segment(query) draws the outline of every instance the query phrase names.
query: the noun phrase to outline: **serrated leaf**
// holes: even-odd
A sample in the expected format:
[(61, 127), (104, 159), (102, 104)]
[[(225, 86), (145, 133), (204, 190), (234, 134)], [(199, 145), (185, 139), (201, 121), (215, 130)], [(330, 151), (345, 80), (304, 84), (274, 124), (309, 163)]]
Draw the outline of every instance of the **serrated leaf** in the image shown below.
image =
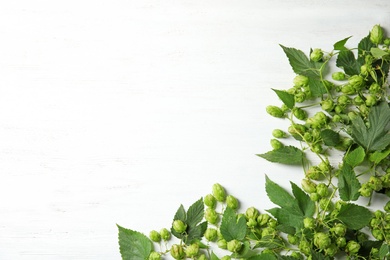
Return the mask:
[(280, 224), (276, 226), (276, 230), (277, 230), (284, 233), (294, 235), (296, 232), (296, 228), (292, 226), (285, 224)]
[(255, 246), (253, 247), (256, 248), (265, 248), (272, 249), (281, 248), (285, 246), (284, 242), (280, 237), (276, 237), (272, 235), (269, 235), (261, 237), (261, 239), (257, 241)]
[(381, 246), (379, 250), (379, 256), (381, 259), (388, 255), (389, 255), (390, 251), (389, 245), (388, 245), (384, 242)]
[(180, 220), (184, 222), (186, 222), (186, 212), (183, 206), (184, 205), (180, 205), (180, 206), (176, 212), (174, 216), (174, 220)]
[(192, 242), (196, 240), (200, 240), (203, 236), (206, 230), (208, 225), (206, 221), (205, 221), (196, 226), (189, 227), (187, 231), (187, 235), (184, 240), (184, 242), (188, 245), (192, 243)]
[(343, 165), (338, 176), (338, 185), (340, 198), (345, 201), (354, 201), (358, 199), (360, 195), (359, 190), (361, 186), (361, 185), (355, 174), (351, 165), (347, 164), (343, 164)]
[(153, 244), (151, 240), (147, 237), (141, 233), (128, 229), (122, 227), (117, 225), (119, 233), (119, 241), (120, 253), (123, 260), (144, 259), (148, 259), (149, 256), (153, 249)]
[(379, 105), (372, 107), (369, 113), (368, 117), (369, 127), (366, 126), (362, 118), (358, 116), (352, 120), (352, 131), (351, 135), (355, 142), (356, 142), (362, 146), (368, 151), (381, 151), (387, 147), (390, 143), (390, 108), (386, 102), (381, 102)]
[(304, 153), (299, 149), (293, 146), (284, 146), (284, 147), (274, 150), (268, 152), (263, 154), (258, 154), (257, 156), (261, 157), (271, 162), (273, 162), (292, 165), (297, 164), (301, 164), (304, 157)]
[(204, 215), (204, 205), (203, 200), (201, 197), (199, 200), (194, 203), (188, 208), (186, 220), (186, 224), (190, 227), (194, 227), (203, 219)]
[(351, 167), (355, 167), (361, 164), (364, 160), (366, 154), (365, 153), (364, 149), (360, 146), (359, 147), (350, 152), (346, 154), (345, 158), (345, 162), (351, 166)]
[(247, 259), (249, 260), (277, 260), (277, 258), (274, 254), (268, 253), (265, 253), (258, 255), (250, 257), (250, 258)]
[(245, 238), (247, 228), (246, 227), (246, 219), (243, 217), (238, 217), (234, 210), (229, 207), (227, 207), (224, 212), (223, 214), (222, 221), (220, 229), (220, 231), (223, 237), (226, 241), (230, 241), (235, 239), (241, 241)]
[(278, 221), (280, 223), (286, 226), (294, 228), (295, 230), (299, 230), (303, 228), (303, 222), (304, 216), (298, 213), (289, 211), (288, 209), (282, 208), (273, 208), (266, 211), (270, 213), (270, 214), (274, 216)]
[(305, 54), (300, 50), (293, 48), (286, 47), (282, 45), (280, 45), (288, 58), (290, 64), (293, 70), (296, 74), (304, 75), (310, 77), (318, 78), (320, 74), (318, 67), (315, 63), (311, 62)]
[(315, 204), (305, 192), (294, 183), (292, 182), (290, 182), (292, 187), (292, 191), (295, 198), (302, 213), (305, 217), (311, 217), (314, 215), (316, 207), (315, 208)]
[(312, 258), (310, 259), (315, 260), (329, 260), (332, 259), (328, 256), (323, 255), (321, 252), (318, 252), (313, 249), (311, 249), (311, 256)]
[(281, 100), (287, 107), (291, 109), (293, 108), (295, 104), (295, 100), (294, 95), (289, 93), (286, 91), (279, 90), (273, 89), (272, 89), (278, 96)]
[(375, 152), (370, 154), (369, 156), (369, 160), (375, 164), (377, 164), (379, 163), (390, 155), (390, 149), (388, 149), (381, 152), (375, 151)]
[(211, 254), (210, 260), (220, 260), (215, 254), (213, 251)]
[(338, 219), (344, 223), (348, 228), (355, 230), (359, 230), (368, 225), (373, 215), (367, 208), (362, 206), (350, 203), (349, 203), (342, 205), (337, 216), (337, 220)]
[(389, 55), (389, 53), (381, 49), (376, 47), (372, 47), (370, 50), (371, 53), (374, 58), (378, 59), (383, 57), (384, 56)]
[(346, 49), (345, 45), (349, 38), (353, 37), (351, 36), (350, 36), (346, 38), (337, 42), (333, 45), (335, 51), (336, 50), (347, 50), (347, 47)]
[(358, 45), (358, 54), (359, 56), (365, 52), (369, 52), (371, 49), (371, 48), (375, 47), (375, 44), (372, 43), (370, 39), (370, 35), (369, 34), (361, 40)]
[(330, 129), (323, 129), (320, 134), (322, 139), (325, 144), (325, 145), (335, 147), (333, 146), (337, 146), (340, 142), (340, 135), (336, 132)]
[(308, 85), (309, 85), (310, 92), (313, 97), (320, 97), (324, 94), (327, 93), (326, 89), (322, 81), (318, 78), (309, 77)]
[(265, 186), (267, 195), (271, 201), (272, 202), (277, 205), (283, 208), (291, 211), (299, 215), (304, 215), (300, 208), (299, 207), (297, 202), (295, 198), (287, 192), (287, 191), (271, 180), (266, 175), (266, 181)]
[(359, 74), (360, 72), (360, 67), (357, 62), (352, 51), (348, 50), (344, 50), (339, 52), (336, 62), (336, 66), (340, 68), (343, 68), (346, 74), (350, 75), (350, 76)]

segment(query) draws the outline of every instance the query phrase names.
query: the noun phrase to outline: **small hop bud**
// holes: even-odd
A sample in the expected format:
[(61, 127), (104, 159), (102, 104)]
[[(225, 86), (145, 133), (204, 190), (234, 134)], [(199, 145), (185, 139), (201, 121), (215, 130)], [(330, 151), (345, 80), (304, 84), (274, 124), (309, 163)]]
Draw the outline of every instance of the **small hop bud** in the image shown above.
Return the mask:
[(205, 211), (205, 218), (208, 222), (212, 224), (216, 224), (218, 220), (218, 213), (214, 210), (216, 209), (211, 208), (207, 208)]
[(340, 237), (344, 237), (346, 233), (347, 229), (345, 225), (340, 223), (338, 223), (333, 227), (331, 228), (331, 232), (337, 236)]
[(157, 242), (157, 243), (161, 241), (161, 237), (160, 233), (154, 230), (152, 230), (151, 232), (150, 230), (149, 237), (153, 242)]
[(278, 129), (274, 129), (272, 132), (272, 135), (276, 138), (283, 138), (287, 137), (287, 134), (282, 130)]
[(298, 91), (297, 90), (297, 94), (296, 92), (294, 96), (294, 101), (298, 103), (301, 103), (305, 101), (307, 97), (308, 96), (306, 92)]
[(357, 105), (361, 105), (365, 102), (364, 101), (361, 96), (356, 96), (353, 100), (353, 104)]
[(383, 43), (385, 44), (383, 45), (390, 46), (390, 38), (385, 38), (387, 39), (384, 39)]
[(301, 255), (299, 252), (293, 251), (295, 252), (292, 252), (290, 256), (295, 259), (299, 259), (299, 260), (303, 259), (302, 253)]
[(198, 256), (197, 260), (207, 260), (207, 259), (206, 255), (202, 254)]
[(225, 255), (227, 256), (224, 256), (220, 259), (223, 260), (231, 260), (231, 256)]
[(294, 115), (297, 119), (304, 120), (307, 118), (307, 112), (301, 108), (297, 107), (294, 107), (292, 111)]
[(256, 208), (252, 207), (250, 207), (246, 210), (245, 214), (247, 219), (257, 219), (258, 215), (259, 217), (259, 212)]
[(383, 39), (383, 30), (380, 25), (375, 25), (370, 32), (370, 41), (375, 44), (381, 44)]
[(313, 61), (319, 61), (323, 58), (323, 54), (324, 55), (322, 50), (317, 48), (316, 48), (311, 52), (310, 57), (310, 59)]
[(353, 86), (349, 84), (346, 84), (341, 87), (341, 92), (345, 94), (350, 95), (356, 94), (356, 90)]
[(204, 236), (208, 241), (212, 241), (216, 240), (216, 239), (218, 235), (218, 233), (216, 229), (212, 228), (209, 228), (205, 231)]
[(211, 194), (209, 194), (205, 196), (203, 200), (205, 205), (211, 208), (215, 208), (215, 207), (217, 203), (216, 198)]
[(360, 249), (360, 244), (355, 241), (351, 240), (347, 243), (345, 251), (351, 255), (356, 254), (358, 253)]
[(363, 183), (360, 188), (359, 191), (361, 195), (361, 196), (366, 197), (370, 197), (372, 195), (373, 191), (372, 187), (367, 183)]
[(336, 245), (340, 248), (342, 248), (346, 246), (347, 242), (346, 243), (346, 238), (344, 237), (337, 237), (336, 240)]
[(294, 85), (294, 86), (298, 87), (302, 87), (308, 85), (309, 79), (308, 77), (301, 75), (297, 75), (294, 79), (293, 81)]
[(329, 191), (328, 188), (325, 183), (319, 183), (316, 188), (316, 192), (322, 197), (325, 197), (329, 195)]
[(319, 204), (320, 208), (325, 211), (330, 211), (334, 208), (333, 207), (332, 201), (326, 198), (322, 198), (321, 200), (320, 198)]
[(176, 244), (172, 245), (172, 246), (170, 250), (170, 253), (173, 258), (178, 260), (183, 259), (184, 259), (185, 255), (185, 253), (182, 246), (177, 244)]
[(311, 200), (314, 201), (318, 201), (322, 198), (321, 197), (318, 193), (310, 193), (310, 195), (309, 195)]
[(185, 252), (185, 253), (188, 258), (192, 258), (198, 254), (199, 252), (199, 244), (195, 243), (192, 244), (186, 247)]
[(187, 228), (187, 224), (186, 224), (181, 220), (174, 220), (172, 227), (173, 227), (173, 230), (180, 234), (185, 232)]
[(373, 229), (371, 232), (374, 238), (378, 240), (384, 240), (385, 238), (384, 234), (381, 229)]
[(313, 182), (307, 179), (303, 179), (301, 182), (302, 189), (308, 193), (312, 193), (316, 192), (316, 187), (317, 185)]
[(288, 242), (293, 245), (297, 245), (299, 241), (298, 237), (294, 235), (288, 234), (287, 237)]
[(258, 222), (259, 226), (263, 226), (266, 225), (270, 218), (271, 217), (267, 214), (260, 214), (257, 218), (257, 224)]
[(349, 86), (350, 86), (357, 91), (361, 89), (364, 84), (364, 78), (362, 76), (358, 75), (355, 75), (351, 76), (348, 80)]
[(333, 100), (329, 99), (325, 99), (327, 100), (323, 100), (321, 103), (321, 108), (326, 111), (328, 111), (328, 112), (333, 110), (334, 106), (334, 104)]
[(258, 224), (256, 220), (252, 218), (248, 219), (248, 220), (246, 225), (250, 228), (254, 228), (253, 227), (257, 226), (257, 224)]
[(171, 238), (171, 234), (168, 229), (164, 228), (160, 230), (160, 234), (161, 238), (165, 241), (167, 241)]
[(376, 94), (380, 92), (381, 90), (381, 86), (377, 83), (375, 82), (371, 84), (369, 88), (369, 92), (372, 94)]
[(320, 249), (324, 249), (328, 248), (331, 244), (331, 239), (329, 235), (322, 232), (319, 232), (314, 235), (314, 243), (316, 247)]
[(162, 259), (160, 253), (156, 252), (157, 251), (152, 251), (149, 256), (148, 259), (149, 260), (160, 260)]
[(276, 106), (270, 105), (266, 107), (266, 112), (272, 116), (278, 118), (282, 118), (286, 115), (285, 114), (282, 109)]
[(217, 241), (217, 246), (222, 249), (227, 249), (227, 241), (225, 239), (221, 239)]
[(278, 224), (277, 220), (273, 219), (270, 219), (267, 224), (269, 226), (267, 227), (275, 228), (276, 228), (276, 227)]
[(261, 234), (262, 237), (269, 236), (273, 236), (275, 235), (277, 231), (274, 228), (270, 227), (266, 227), (262, 229)]
[(304, 221), (304, 227), (308, 229), (314, 229), (316, 227), (316, 223), (314, 219), (309, 217), (305, 218), (304, 217), (303, 223)]
[(277, 150), (283, 147), (284, 147), (283, 143), (276, 139), (271, 139), (270, 142), (271, 145), (274, 150)]
[(342, 72), (334, 72), (332, 75), (332, 79), (339, 81), (345, 80), (345, 74)]
[(239, 241), (235, 239), (232, 240), (227, 242), (227, 249), (231, 252), (235, 253), (239, 251), (241, 249), (242, 245), (243, 244)]
[(215, 183), (212, 187), (212, 193), (216, 200), (220, 202), (224, 202), (226, 198), (226, 192), (223, 186), (222, 187), (219, 183)]
[(370, 94), (366, 96), (366, 98), (365, 102), (366, 106), (370, 107), (375, 105), (377, 102), (377, 97), (375, 95), (371, 94)]
[(306, 240), (301, 240), (299, 243), (298, 247), (301, 252), (307, 256), (309, 256), (311, 252), (311, 247), (310, 243)]
[(390, 201), (389, 201), (385, 204), (384, 209), (386, 212), (390, 212)]

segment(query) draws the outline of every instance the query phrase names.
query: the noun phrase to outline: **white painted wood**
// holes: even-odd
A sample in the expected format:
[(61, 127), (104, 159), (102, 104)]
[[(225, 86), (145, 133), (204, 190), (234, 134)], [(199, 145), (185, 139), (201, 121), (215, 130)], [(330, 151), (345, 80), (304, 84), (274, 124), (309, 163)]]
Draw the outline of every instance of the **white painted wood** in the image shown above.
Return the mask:
[(351, 46), (365, 36), (375, 23), (390, 29), (390, 3), (381, 0), (363, 1), (252, 0), (180, 1), (174, 0), (60, 1), (21, 1), (1, 1), (0, 10), (0, 259), (119, 259), (116, 224), (144, 232), (170, 226), (173, 215), (180, 203), (187, 207), (194, 201), (210, 192), (212, 183), (219, 182), (244, 202), (242, 207), (255, 206), (263, 210), (272, 206), (264, 193), (264, 173), (287, 188), (289, 180), (301, 180), (301, 171), (270, 164), (254, 155), (268, 150), (272, 128), (286, 125), (265, 115), (264, 106), (280, 102), (269, 88), (289, 88), (294, 75), (278, 43), (308, 51), (312, 46), (330, 50), (334, 42), (352, 35)]

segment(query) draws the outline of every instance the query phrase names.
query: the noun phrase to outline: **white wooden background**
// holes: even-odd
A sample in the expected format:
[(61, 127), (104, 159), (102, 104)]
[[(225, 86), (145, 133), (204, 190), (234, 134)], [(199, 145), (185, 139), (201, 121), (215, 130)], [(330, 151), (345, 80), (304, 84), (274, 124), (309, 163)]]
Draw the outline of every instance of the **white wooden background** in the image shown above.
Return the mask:
[(264, 114), (266, 105), (280, 103), (270, 88), (286, 89), (291, 86), (294, 75), (278, 43), (308, 51), (310, 47), (331, 50), (333, 43), (350, 35), (355, 36), (349, 41), (351, 47), (365, 36), (374, 24), (380, 24), (390, 30), (390, 3), (383, 0), (360, 1), (258, 0), (162, 0), (64, 1), (42, 0), (4, 1), (0, 6), (0, 259), (120, 259), (117, 242), (117, 224), (144, 232), (169, 226), (176, 210), (181, 203), (186, 207), (209, 192), (213, 183), (218, 182), (244, 202), (242, 207), (255, 206), (262, 210), (272, 207), (264, 193), (264, 174), (287, 188), (290, 180), (300, 181), (302, 172), (269, 163), (254, 156), (270, 149), (269, 141), (273, 128), (286, 125)]

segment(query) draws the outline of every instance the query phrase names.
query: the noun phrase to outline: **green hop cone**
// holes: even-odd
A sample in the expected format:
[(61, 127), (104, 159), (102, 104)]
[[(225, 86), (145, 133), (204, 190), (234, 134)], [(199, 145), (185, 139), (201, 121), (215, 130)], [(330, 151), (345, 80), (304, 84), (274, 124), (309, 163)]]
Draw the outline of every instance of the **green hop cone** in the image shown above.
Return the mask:
[(172, 245), (172, 246), (170, 250), (170, 253), (173, 258), (178, 260), (186, 258), (185, 257), (185, 253), (182, 246), (177, 244), (176, 244)]
[(267, 223), (270, 219), (270, 216), (267, 214), (260, 214), (257, 218), (257, 222), (259, 226), (263, 226), (267, 224)]
[(168, 241), (171, 237), (171, 234), (168, 229), (164, 228), (163, 227), (160, 231), (160, 235), (161, 237), (164, 241)]
[(306, 217), (305, 219), (304, 217), (303, 224), (304, 222), (304, 227), (308, 229), (314, 229), (316, 227), (316, 223), (315, 219), (314, 219), (310, 217)]
[(292, 111), (294, 115), (297, 119), (304, 120), (307, 118), (307, 112), (301, 108), (297, 107), (294, 107)]
[(154, 230), (152, 230), (151, 232), (150, 230), (149, 237), (153, 242), (157, 242), (157, 243), (161, 241), (161, 237), (160, 233)]
[(283, 138), (287, 137), (287, 135), (283, 130), (279, 129), (274, 129), (272, 132), (273, 137), (278, 138)]
[(270, 142), (271, 145), (274, 150), (277, 150), (284, 147), (283, 143), (276, 139), (271, 139)]
[(387, 45), (385, 46), (390, 46), (390, 38), (386, 38), (385, 40), (384, 38), (383, 44)]
[(329, 99), (325, 99), (327, 100), (323, 100), (321, 103), (321, 108), (326, 111), (328, 111), (328, 112), (333, 110), (334, 106), (334, 104), (333, 100)]
[(331, 239), (329, 235), (322, 232), (317, 232), (319, 233), (315, 233), (314, 238), (314, 243), (316, 247), (320, 249), (324, 249), (328, 248), (331, 244)]
[(148, 259), (149, 260), (161, 260), (162, 258), (161, 259), (161, 254), (155, 251), (152, 251), (149, 256)]
[(197, 254), (198, 256), (199, 250), (199, 244), (195, 243), (194, 243), (190, 245), (185, 248), (185, 253), (188, 258), (192, 258), (196, 256)]
[(301, 240), (299, 243), (298, 247), (299, 249), (304, 255), (309, 256), (311, 252), (311, 247), (310, 243), (306, 240)]
[(332, 75), (332, 79), (335, 80), (340, 81), (345, 80), (345, 74), (342, 72), (334, 72)]
[(207, 208), (205, 211), (205, 219), (211, 224), (216, 224), (218, 220), (218, 213), (214, 210), (216, 209), (211, 208)]
[(257, 224), (258, 224), (256, 220), (252, 218), (248, 219), (248, 220), (246, 224), (249, 228), (253, 228), (257, 226)]
[(217, 242), (217, 246), (222, 249), (227, 249), (227, 241), (224, 239), (219, 239)]
[(172, 223), (173, 230), (180, 234), (185, 232), (187, 228), (187, 223), (186, 225), (183, 221), (179, 220), (174, 220), (173, 225)]
[(207, 239), (205, 240), (211, 241), (215, 241), (217, 239), (218, 235), (218, 231), (216, 229), (212, 228), (207, 228), (206, 232), (205, 230), (204, 237)]
[(235, 210), (239, 207), (239, 203), (237, 199), (238, 198), (236, 198), (232, 195), (228, 195), (226, 198), (226, 202), (227, 206), (234, 210)]
[(319, 183), (316, 188), (316, 192), (322, 197), (325, 197), (329, 195), (329, 191), (328, 188), (325, 183)]
[(206, 260), (209, 259), (205, 256), (207, 255), (202, 254), (198, 256), (197, 259), (198, 260)]
[(322, 50), (317, 48), (315, 48), (310, 54), (310, 59), (313, 61), (320, 61), (323, 57), (324, 54)]
[(324, 250), (326, 255), (329, 256), (333, 257), (338, 251), (338, 249), (336, 245), (335, 244), (331, 244), (329, 247)]
[[(353, 88), (356, 92), (357, 91), (361, 90), (362, 86), (364, 86), (364, 78), (359, 75), (352, 75), (348, 80), (349, 86)], [(347, 94), (349, 93), (344, 93)]]
[(336, 245), (340, 248), (342, 248), (346, 246), (347, 242), (346, 243), (346, 238), (344, 237), (337, 237), (336, 240)]
[(239, 251), (241, 249), (242, 245), (243, 244), (239, 241), (235, 239), (232, 240), (227, 242), (227, 249), (231, 252), (235, 253)]
[(278, 118), (283, 118), (285, 115), (284, 111), (280, 108), (276, 106), (270, 105), (266, 107), (266, 112), (272, 116)]
[(363, 183), (360, 188), (359, 191), (361, 195), (361, 196), (366, 197), (370, 197), (372, 195), (373, 191), (372, 187), (367, 183)]
[(224, 256), (220, 259), (223, 260), (231, 260), (231, 256), (225, 255), (227, 256)]
[(353, 255), (358, 253), (360, 249), (360, 244), (358, 242), (351, 240), (347, 243), (345, 250), (349, 255)]
[(293, 245), (297, 245), (299, 241), (299, 238), (298, 237), (294, 235), (288, 234), (287, 237), (288, 242)]
[(382, 186), (382, 181), (379, 177), (375, 176), (371, 176), (368, 182), (368, 184), (373, 190), (378, 191), (382, 189), (383, 185)]
[(385, 204), (384, 209), (386, 212), (390, 212), (390, 201), (389, 201)]
[(302, 87), (308, 85), (309, 79), (308, 77), (301, 75), (297, 75), (294, 79), (293, 81), (294, 85), (294, 86), (298, 87)]
[(209, 194), (205, 196), (203, 200), (205, 205), (211, 208), (215, 208), (217, 203), (216, 198), (211, 194)]
[(383, 39), (383, 30), (380, 25), (375, 25), (370, 32), (370, 41), (375, 44), (381, 44)]
[(340, 223), (338, 223), (329, 230), (334, 234), (339, 237), (344, 237), (346, 233), (347, 229), (347, 228), (344, 224)]
[(316, 187), (317, 185), (313, 182), (307, 179), (303, 179), (301, 182), (302, 189), (308, 193), (312, 193), (316, 192)]
[(257, 209), (254, 207), (250, 207), (246, 210), (245, 215), (247, 219), (254, 219), (256, 220), (259, 215), (259, 213), (258, 209)]
[(224, 202), (226, 199), (226, 192), (223, 186), (222, 187), (219, 183), (215, 183), (212, 187), (212, 193), (216, 200), (220, 202)]

